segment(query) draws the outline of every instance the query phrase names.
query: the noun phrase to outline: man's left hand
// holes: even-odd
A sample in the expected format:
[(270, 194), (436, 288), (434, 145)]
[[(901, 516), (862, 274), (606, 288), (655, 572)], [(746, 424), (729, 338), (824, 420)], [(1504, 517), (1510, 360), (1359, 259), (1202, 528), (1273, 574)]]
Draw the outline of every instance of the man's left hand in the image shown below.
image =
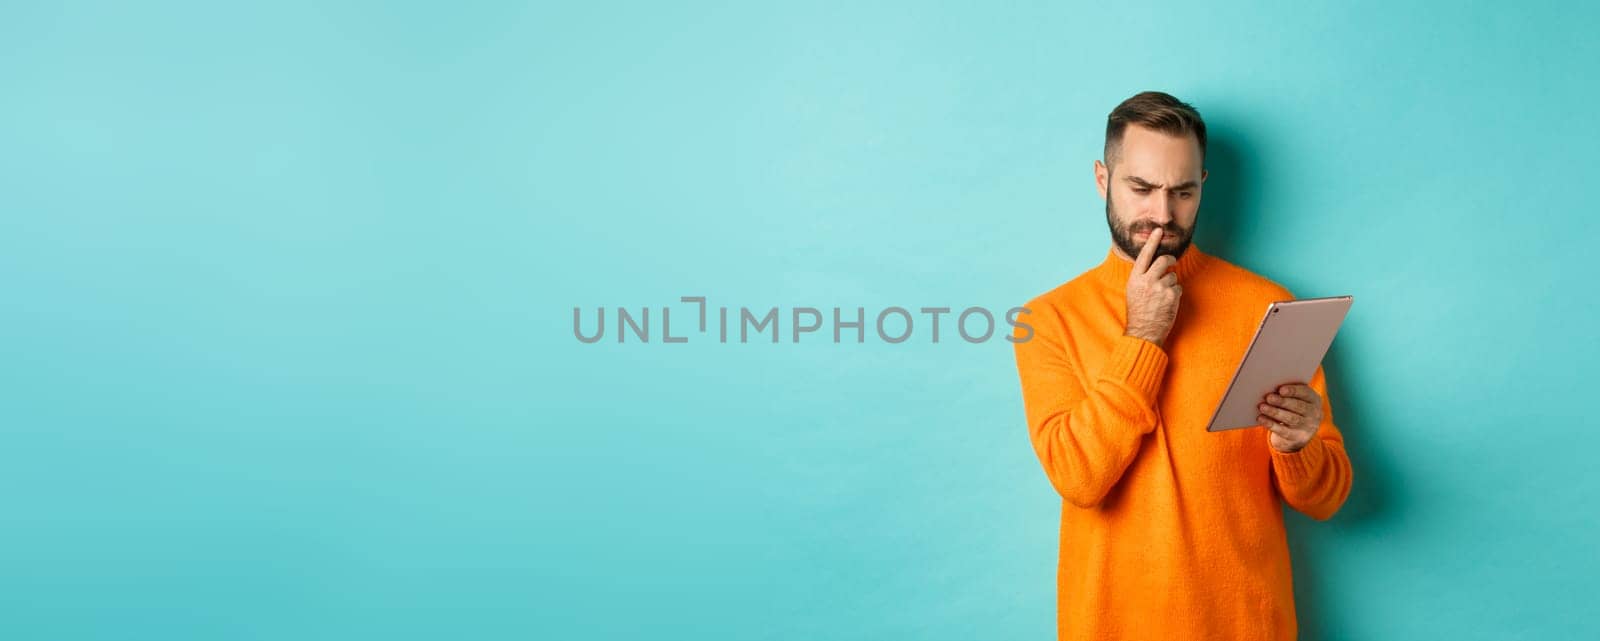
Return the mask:
[(1275, 393), (1269, 393), (1258, 407), (1260, 424), (1270, 430), (1270, 447), (1283, 453), (1295, 452), (1306, 446), (1316, 434), (1322, 420), (1323, 398), (1309, 385), (1296, 383), (1280, 386)]

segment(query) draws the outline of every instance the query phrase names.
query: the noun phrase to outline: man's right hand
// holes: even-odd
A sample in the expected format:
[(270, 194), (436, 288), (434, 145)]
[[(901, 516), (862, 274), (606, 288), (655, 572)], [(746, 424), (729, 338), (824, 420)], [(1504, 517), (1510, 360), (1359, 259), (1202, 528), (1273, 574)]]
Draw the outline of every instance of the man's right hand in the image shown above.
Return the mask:
[(1176, 318), (1183, 287), (1177, 281), (1176, 273), (1169, 271), (1176, 265), (1177, 259), (1169, 255), (1155, 256), (1165, 230), (1158, 227), (1150, 233), (1129, 275), (1126, 287), (1126, 311), (1127, 323), (1125, 335), (1138, 337), (1162, 346)]

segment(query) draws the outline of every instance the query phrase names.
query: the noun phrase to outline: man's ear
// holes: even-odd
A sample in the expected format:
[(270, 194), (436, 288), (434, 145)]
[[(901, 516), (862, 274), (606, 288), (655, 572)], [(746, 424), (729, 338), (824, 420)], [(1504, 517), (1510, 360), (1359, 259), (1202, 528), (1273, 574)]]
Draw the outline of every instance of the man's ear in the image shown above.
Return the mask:
[(1103, 200), (1108, 197), (1109, 175), (1109, 168), (1098, 159), (1094, 163), (1095, 177), (1097, 189), (1100, 195)]
[(1208, 171), (1203, 169), (1202, 172), (1202, 177), (1201, 182), (1203, 183), (1206, 179), (1208, 175)]

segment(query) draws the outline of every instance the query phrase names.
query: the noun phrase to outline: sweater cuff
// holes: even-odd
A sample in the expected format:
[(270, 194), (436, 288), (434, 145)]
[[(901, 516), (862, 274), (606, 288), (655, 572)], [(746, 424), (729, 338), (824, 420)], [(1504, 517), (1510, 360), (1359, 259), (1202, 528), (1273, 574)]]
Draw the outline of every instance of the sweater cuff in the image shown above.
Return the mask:
[(1287, 453), (1269, 447), (1273, 461), (1281, 479), (1293, 483), (1297, 483), (1315, 477), (1317, 471), (1321, 466), (1326, 455), (1326, 450), (1321, 436), (1314, 436), (1310, 442), (1298, 451)]
[(1142, 338), (1121, 335), (1116, 338), (1113, 350), (1101, 376), (1124, 384), (1136, 393), (1147, 406), (1154, 406), (1169, 357), (1161, 347)]

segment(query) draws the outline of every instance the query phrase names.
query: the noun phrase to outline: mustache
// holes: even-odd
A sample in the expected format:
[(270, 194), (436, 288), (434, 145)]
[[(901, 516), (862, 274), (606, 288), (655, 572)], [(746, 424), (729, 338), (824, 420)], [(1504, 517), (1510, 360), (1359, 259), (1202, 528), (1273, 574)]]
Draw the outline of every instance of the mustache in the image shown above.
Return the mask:
[(1136, 224), (1128, 226), (1127, 232), (1130, 236), (1141, 232), (1152, 231), (1158, 228), (1162, 228), (1165, 236), (1180, 237), (1185, 234), (1185, 230), (1174, 224), (1165, 225), (1149, 224)]

